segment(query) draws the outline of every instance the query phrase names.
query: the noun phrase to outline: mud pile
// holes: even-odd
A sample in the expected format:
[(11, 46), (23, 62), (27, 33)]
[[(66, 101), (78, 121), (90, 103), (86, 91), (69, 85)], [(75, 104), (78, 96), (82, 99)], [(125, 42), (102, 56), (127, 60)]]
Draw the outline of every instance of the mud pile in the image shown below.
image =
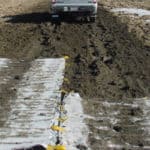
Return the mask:
[(41, 7), (42, 12), (35, 12), (6, 17), (7, 19), (5, 25), (2, 25), (0, 31), (0, 42), (1, 48), (0, 53), (1, 57), (7, 57), (20, 59), (31, 60), (40, 57), (61, 57), (67, 54), (70, 58), (69, 64), (66, 69), (66, 76), (71, 81), (71, 85), (65, 85), (66, 88), (79, 92), (82, 96), (91, 97), (98, 97), (114, 99), (118, 99), (128, 97), (142, 97), (149, 94), (148, 84), (150, 80), (150, 70), (149, 66), (150, 62), (149, 55), (149, 47), (144, 45), (141, 41), (139, 41), (133, 33), (128, 33), (128, 28), (126, 24), (121, 23), (120, 19), (101, 7), (99, 7), (98, 16), (96, 23), (92, 24), (88, 22), (80, 22), (70, 19), (64, 20), (56, 24), (51, 23), (47, 8), (43, 13), (43, 7)]

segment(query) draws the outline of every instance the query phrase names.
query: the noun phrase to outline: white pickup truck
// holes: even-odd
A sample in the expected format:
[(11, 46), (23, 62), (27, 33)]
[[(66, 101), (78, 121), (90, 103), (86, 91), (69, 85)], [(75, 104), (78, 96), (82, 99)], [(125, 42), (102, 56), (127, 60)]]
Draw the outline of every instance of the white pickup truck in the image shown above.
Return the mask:
[(89, 17), (91, 22), (95, 22), (97, 11), (97, 0), (52, 0), (52, 4), (51, 8), (52, 12), (50, 13), (52, 13), (52, 17), (58, 17), (62, 15), (69, 14), (73, 15), (74, 16)]

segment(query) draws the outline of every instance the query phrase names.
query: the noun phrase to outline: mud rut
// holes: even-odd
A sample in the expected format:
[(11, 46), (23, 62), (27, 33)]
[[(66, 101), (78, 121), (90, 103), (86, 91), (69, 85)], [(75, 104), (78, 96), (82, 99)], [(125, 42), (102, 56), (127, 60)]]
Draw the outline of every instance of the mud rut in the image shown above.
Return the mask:
[[(13, 78), (3, 87), (1, 87), (1, 93), (0, 101), (2, 106), (7, 105), (9, 97), (15, 97), (15, 90), (12, 91), (12, 87), (20, 81), (14, 77), (18, 74), (21, 79), (22, 74), (26, 72), (30, 66), (29, 62), (37, 58), (41, 58), (54, 57), (58, 58), (67, 55), (71, 58), (66, 68), (66, 77), (70, 79), (71, 84), (64, 84), (64, 88), (68, 90), (68, 91), (73, 90), (80, 93), (85, 99), (94, 98), (101, 98), (113, 100), (126, 100), (126, 98), (132, 98), (148, 96), (149, 95), (150, 71), (150, 62), (149, 55), (150, 57), (149, 47), (145, 47), (142, 43), (142, 41), (137, 40), (136, 36), (132, 33), (128, 33), (127, 26), (121, 23), (119, 19), (101, 7), (99, 7), (97, 22), (93, 24), (86, 22), (79, 22), (68, 20), (56, 24), (52, 24), (49, 18), (49, 14), (42, 11), (37, 13), (33, 13), (13, 16), (5, 18), (7, 23), (0, 28), (0, 42), (1, 48), (0, 55), (3, 57), (20, 60), (24, 60), (24, 64), (23, 67), (15, 67), (10, 73)], [(97, 108), (96, 103), (92, 107), (90, 114), (93, 113), (96, 115), (95, 109)], [(95, 147), (99, 145), (98, 141)], [(85, 104), (85, 112), (87, 106)], [(10, 110), (4, 110), (8, 112)]]

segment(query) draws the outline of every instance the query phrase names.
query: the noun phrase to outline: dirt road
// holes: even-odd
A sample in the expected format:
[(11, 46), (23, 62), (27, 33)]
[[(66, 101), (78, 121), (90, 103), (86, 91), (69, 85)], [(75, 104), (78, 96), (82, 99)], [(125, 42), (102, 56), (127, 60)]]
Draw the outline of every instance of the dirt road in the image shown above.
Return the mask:
[(96, 23), (92, 24), (88, 22), (81, 22), (73, 21), (68, 19), (56, 24), (51, 23), (49, 13), (49, 1), (47, 0), (30, 1), (30, 3), (26, 0), (17, 2), (14, 0), (13, 3), (2, 3), (1, 7), (0, 30), (0, 57), (10, 58), (16, 60), (23, 61), (24, 63), (23, 67), (10, 71), (11, 78), (5, 85), (0, 87), (1, 94), (0, 101), (2, 106), (7, 103), (7, 99), (11, 97), (15, 97), (16, 92), (15, 90), (11, 90), (13, 86), (19, 82), (15, 77), (17, 75), (21, 76), (28, 70), (30, 61), (36, 58), (59, 57), (66, 55), (70, 56), (66, 70), (65, 76), (69, 79), (71, 84), (64, 83), (64, 88), (69, 91), (73, 90), (80, 93), (83, 98), (101, 98), (113, 100), (124, 100), (127, 98), (136, 98), (148, 96), (150, 92), (149, 82), (150, 84), (150, 47), (144, 45), (143, 41), (138, 39), (134, 33), (129, 33), (127, 25), (121, 22), (119, 18), (108, 11), (101, 6), (99, 6), (98, 13), (98, 17)]

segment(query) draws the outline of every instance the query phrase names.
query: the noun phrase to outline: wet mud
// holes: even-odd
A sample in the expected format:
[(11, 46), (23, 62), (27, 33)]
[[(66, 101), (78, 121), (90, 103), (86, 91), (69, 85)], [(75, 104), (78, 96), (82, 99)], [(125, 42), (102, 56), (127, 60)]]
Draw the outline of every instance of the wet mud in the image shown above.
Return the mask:
[[(11, 16), (5, 16), (1, 19), (6, 22), (1, 22), (0, 29), (0, 43), (1, 47), (0, 52), (0, 57), (2, 57), (20, 60), (24, 60), (24, 66), (23, 68), (12, 71), (21, 78), (24, 72), (28, 70), (30, 61), (39, 58), (55, 57), (56, 58), (62, 57), (66, 55), (71, 59), (67, 60), (65, 76), (69, 79), (70, 83), (64, 83), (63, 87), (68, 91), (72, 91), (79, 92), (88, 104), (84, 104), (86, 113), (86, 109), (90, 104), (95, 106), (93, 110), (91, 107), (87, 113), (91, 114), (98, 115), (97, 108), (97, 102), (89, 103), (85, 99), (95, 98), (115, 100), (126, 100), (126, 98), (136, 98), (148, 96), (150, 92), (150, 86), (149, 88), (150, 78), (150, 47), (144, 45), (141, 40), (138, 39), (134, 33), (128, 33), (128, 28), (126, 24), (121, 23), (120, 19), (100, 6), (98, 10), (98, 16), (96, 22), (94, 23), (79, 21), (66, 18), (57, 22), (52, 22), (50, 18), (49, 11), (46, 4), (42, 4), (42, 7), (38, 6), (39, 13), (34, 7), (32, 12), (25, 12), (22, 14), (18, 14)], [(16, 78), (7, 82), (7, 87), (1, 86), (0, 90), (3, 95), (0, 102), (8, 106), (7, 100), (15, 96), (15, 92), (9, 91), (8, 87), (12, 87), (16, 84), (17, 75)], [(113, 127), (116, 132), (120, 132), (122, 129), (119, 124)], [(90, 127), (90, 132), (96, 133), (97, 131)], [(99, 144), (98, 141), (94, 148), (98, 148)], [(10, 73), (12, 77), (14, 73)], [(88, 139), (92, 142), (92, 138)]]
[(73, 21), (68, 19), (64, 21), (55, 24), (50, 20), (50, 16), (46, 12), (18, 15), (9, 17), (4, 28), (1, 29), (1, 48), (0, 55), (4, 57), (11, 57), (31, 60), (40, 57), (61, 57), (67, 54), (70, 58), (69, 65), (71, 66), (66, 69), (66, 77), (70, 79), (71, 83), (67, 88), (78, 92), (83, 96), (96, 97), (115, 98), (119, 99), (125, 97), (142, 97), (149, 94), (149, 89), (148, 84), (150, 80), (150, 70), (149, 66), (150, 62), (149, 57), (149, 47), (144, 46), (141, 41), (138, 40), (134, 34), (128, 33), (126, 24), (121, 23), (119, 19), (101, 7), (99, 7), (97, 22), (93, 24), (87, 22)]

